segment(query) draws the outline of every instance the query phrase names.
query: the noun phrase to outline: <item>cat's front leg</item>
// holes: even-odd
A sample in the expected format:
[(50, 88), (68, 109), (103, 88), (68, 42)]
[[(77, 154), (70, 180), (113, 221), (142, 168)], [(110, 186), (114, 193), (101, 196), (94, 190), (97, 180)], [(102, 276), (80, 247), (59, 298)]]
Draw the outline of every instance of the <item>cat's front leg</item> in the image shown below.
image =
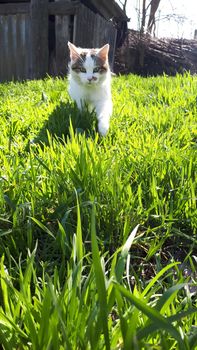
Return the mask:
[(105, 103), (101, 103), (96, 106), (96, 111), (98, 122), (98, 130), (101, 135), (104, 136), (106, 135), (109, 129), (110, 119), (112, 112), (112, 102), (110, 101), (105, 101)]
[(98, 129), (99, 133), (103, 136), (107, 136), (106, 135), (109, 129), (109, 118), (110, 120), (109, 116), (107, 119), (106, 116), (98, 120)]
[(82, 110), (84, 104), (81, 96), (79, 93), (78, 89), (77, 91), (77, 86), (75, 84), (71, 84), (68, 91), (70, 96), (72, 100), (74, 100), (79, 110)]
[(84, 104), (82, 100), (83, 99), (81, 99), (77, 97), (75, 97), (74, 100), (79, 110), (82, 111)]

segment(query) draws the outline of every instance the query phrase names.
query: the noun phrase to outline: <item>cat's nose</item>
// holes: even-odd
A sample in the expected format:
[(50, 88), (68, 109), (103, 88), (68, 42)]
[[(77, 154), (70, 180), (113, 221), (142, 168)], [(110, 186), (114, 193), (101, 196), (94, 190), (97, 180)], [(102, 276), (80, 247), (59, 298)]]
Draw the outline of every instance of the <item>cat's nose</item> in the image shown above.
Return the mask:
[(89, 81), (90, 83), (93, 79), (93, 77), (90, 77), (86, 79)]

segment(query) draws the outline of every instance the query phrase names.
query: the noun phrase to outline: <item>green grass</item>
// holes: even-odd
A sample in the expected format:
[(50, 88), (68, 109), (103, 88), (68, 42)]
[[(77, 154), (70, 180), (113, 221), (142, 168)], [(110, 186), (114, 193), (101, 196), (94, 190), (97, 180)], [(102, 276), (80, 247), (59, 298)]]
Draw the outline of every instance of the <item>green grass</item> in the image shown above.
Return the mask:
[(196, 279), (197, 240), (196, 235), (197, 220), (196, 201), (196, 130), (197, 110), (196, 89), (197, 77), (188, 75), (173, 77), (143, 78), (131, 75), (114, 78), (112, 85), (114, 110), (109, 133), (105, 139), (98, 135), (95, 114), (80, 113), (67, 95), (67, 79), (50, 79), (29, 82), (0, 84), (0, 116), (1, 120), (0, 143), (0, 160), (1, 164), (0, 183), (0, 254), (1, 258), (0, 281), (0, 339), (3, 349), (59, 349), (193, 349), (197, 346)]

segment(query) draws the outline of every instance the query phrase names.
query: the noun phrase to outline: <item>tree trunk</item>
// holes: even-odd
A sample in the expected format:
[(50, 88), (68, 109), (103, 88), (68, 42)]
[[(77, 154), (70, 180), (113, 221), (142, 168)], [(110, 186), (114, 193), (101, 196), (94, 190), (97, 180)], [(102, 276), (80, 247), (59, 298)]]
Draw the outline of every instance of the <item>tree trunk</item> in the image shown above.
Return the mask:
[(143, 0), (142, 9), (142, 16), (141, 25), (140, 34), (144, 34), (145, 29), (146, 15), (146, 0)]
[(125, 0), (123, 6), (123, 10), (125, 13), (126, 15), (126, 12), (127, 0)]
[(151, 8), (150, 6), (150, 13), (147, 27), (147, 31), (150, 35), (151, 33), (152, 35), (153, 29), (155, 26), (155, 16), (159, 6), (161, 0), (152, 0), (150, 4)]

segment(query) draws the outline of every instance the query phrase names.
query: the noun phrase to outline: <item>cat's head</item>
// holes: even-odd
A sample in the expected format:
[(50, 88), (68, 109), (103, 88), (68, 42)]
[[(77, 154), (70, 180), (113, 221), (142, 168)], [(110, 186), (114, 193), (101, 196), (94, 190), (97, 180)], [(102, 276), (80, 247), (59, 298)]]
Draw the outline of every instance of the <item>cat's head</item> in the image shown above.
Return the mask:
[(69, 67), (72, 78), (76, 80), (78, 83), (89, 86), (97, 85), (102, 83), (110, 73), (110, 69), (108, 61), (109, 44), (107, 44), (102, 47), (98, 49), (84, 49), (77, 47), (72, 43), (68, 42), (68, 46), (70, 51), (70, 62)]

